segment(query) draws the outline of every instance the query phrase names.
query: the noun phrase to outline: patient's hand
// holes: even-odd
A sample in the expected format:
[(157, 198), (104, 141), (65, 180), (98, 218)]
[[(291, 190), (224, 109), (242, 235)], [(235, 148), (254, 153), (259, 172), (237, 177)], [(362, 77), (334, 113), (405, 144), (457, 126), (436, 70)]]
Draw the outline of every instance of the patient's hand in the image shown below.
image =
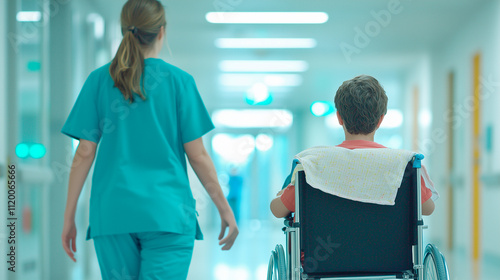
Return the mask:
[(425, 203), (422, 204), (422, 215), (428, 216), (432, 214), (434, 212), (435, 206), (435, 205), (432, 199), (428, 199)]

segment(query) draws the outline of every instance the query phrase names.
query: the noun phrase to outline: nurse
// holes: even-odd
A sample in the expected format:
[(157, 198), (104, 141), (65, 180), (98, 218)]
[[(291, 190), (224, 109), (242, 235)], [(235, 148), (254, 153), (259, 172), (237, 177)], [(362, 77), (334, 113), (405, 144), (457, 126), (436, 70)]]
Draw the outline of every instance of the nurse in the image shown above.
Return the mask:
[(70, 258), (75, 262), (76, 242), (75, 212), (82, 187), (93, 162), (96, 156), (90, 202), (90, 215), (86, 238), (93, 240), (103, 280), (121, 277), (128, 279), (186, 279), (193, 250), (194, 240), (203, 238), (198, 224), (195, 203), (188, 181), (186, 157), (219, 211), (221, 222), (219, 242), (223, 250), (230, 250), (238, 234), (238, 230), (233, 213), (219, 185), (215, 168), (203, 144), (201, 137), (214, 128), (192, 76), (178, 68), (158, 58), (165, 36), (166, 21), (164, 9), (160, 2), (155, 0), (130, 0), (123, 6), (121, 17), (123, 39), (112, 62), (92, 72), (87, 79), (67, 120), (62, 129), (63, 133), (80, 141), (72, 163), (62, 237), (63, 247)]

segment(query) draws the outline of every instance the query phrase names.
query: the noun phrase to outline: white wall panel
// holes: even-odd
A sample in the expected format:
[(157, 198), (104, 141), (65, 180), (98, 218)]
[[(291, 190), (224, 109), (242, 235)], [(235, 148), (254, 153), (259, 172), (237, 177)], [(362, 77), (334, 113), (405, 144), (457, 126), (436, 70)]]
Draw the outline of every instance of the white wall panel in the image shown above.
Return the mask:
[[(484, 138), (487, 125), (492, 126), (494, 137), (500, 129), (500, 121), (498, 115), (500, 80), (499, 54), (500, 40), (500, 7), (497, 1), (492, 1), (485, 4), (475, 12), (471, 12), (460, 27), (432, 52), (432, 94), (433, 128), (446, 127), (447, 122), (452, 121), (455, 126), (454, 132), (455, 138), (454, 150), (455, 154), (455, 174), (461, 174), (453, 178), (458, 182), (455, 186), (454, 224), (455, 248), (467, 252), (471, 252), (472, 238), (472, 183), (471, 179), (472, 169), (472, 112), (468, 109), (473, 90), (472, 59), (475, 53), (481, 52), (481, 61), (480, 78), (488, 82), (482, 86), (483, 98), (481, 102), (482, 111), (481, 118), (482, 125), (481, 130), (481, 170), (483, 174), (498, 172), (500, 168), (500, 162), (491, 159), (498, 158), (500, 150), (495, 146), (495, 141), (498, 137), (492, 139), (493, 148), (491, 152), (486, 151)], [(500, 236), (500, 224), (495, 213), (499, 213), (500, 186), (487, 185), (483, 183), (481, 189), (481, 229), (481, 251), (486, 256), (500, 257), (500, 248), (496, 236)], [(455, 74), (455, 113), (452, 119), (446, 117), (448, 72), (452, 70)], [(438, 146), (438, 150), (444, 151), (431, 159), (435, 166), (444, 166), (447, 159), (445, 143)], [(445, 169), (436, 169), (441, 182), (446, 182)], [(446, 231), (433, 232), (441, 238), (445, 238)], [(439, 205), (437, 211), (447, 211)], [(442, 202), (447, 202), (445, 197)]]

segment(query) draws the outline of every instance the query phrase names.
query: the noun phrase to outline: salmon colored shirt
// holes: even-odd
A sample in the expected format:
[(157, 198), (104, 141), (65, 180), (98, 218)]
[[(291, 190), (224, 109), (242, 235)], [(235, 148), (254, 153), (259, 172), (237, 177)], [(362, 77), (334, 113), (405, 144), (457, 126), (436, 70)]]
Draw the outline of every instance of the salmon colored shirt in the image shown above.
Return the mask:
[[(350, 149), (376, 148), (386, 148), (386, 147), (375, 142), (363, 140), (352, 140), (348, 141), (345, 141), (336, 147), (340, 147)], [(282, 202), (289, 211), (294, 212), (295, 210), (295, 190), (294, 185), (290, 184), (285, 189), (283, 193), (280, 198)], [(431, 190), (426, 187), (423, 178), (421, 178), (421, 200), (423, 205), (427, 200), (431, 198), (432, 194)]]

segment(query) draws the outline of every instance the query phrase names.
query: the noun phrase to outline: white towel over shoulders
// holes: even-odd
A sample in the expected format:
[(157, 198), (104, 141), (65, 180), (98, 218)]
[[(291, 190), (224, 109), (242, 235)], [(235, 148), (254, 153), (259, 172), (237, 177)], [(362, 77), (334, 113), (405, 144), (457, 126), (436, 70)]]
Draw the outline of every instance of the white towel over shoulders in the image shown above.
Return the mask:
[(306, 180), (308, 184), (327, 193), (341, 197), (362, 202), (386, 205), (394, 205), (396, 196), (402, 180), (407, 164), (415, 154), (414, 152), (403, 150), (385, 148), (357, 149), (352, 150), (339, 147), (321, 146), (323, 147), (314, 147), (301, 152), (294, 157), (301, 163), (306, 174)]

